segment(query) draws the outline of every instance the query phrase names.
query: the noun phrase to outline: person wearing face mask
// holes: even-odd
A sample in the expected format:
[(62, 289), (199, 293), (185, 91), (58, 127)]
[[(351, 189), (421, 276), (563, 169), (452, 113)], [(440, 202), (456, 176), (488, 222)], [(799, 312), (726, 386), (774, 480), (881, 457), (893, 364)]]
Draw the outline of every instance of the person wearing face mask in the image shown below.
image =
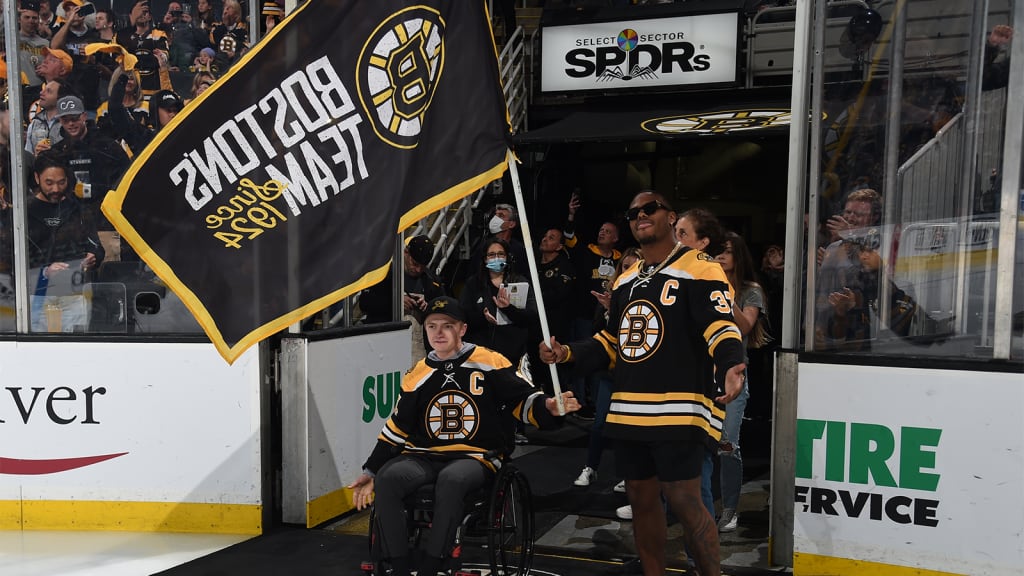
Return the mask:
[(518, 308), (512, 304), (507, 285), (514, 283), (528, 282), (528, 279), (514, 271), (508, 258), (510, 247), (506, 241), (494, 238), (487, 243), (483, 261), (477, 273), (468, 280), (459, 299), (467, 312), (469, 328), (466, 337), (467, 341), (487, 347), (500, 353), (516, 364), (526, 351), (529, 331), (532, 323), (539, 321), (535, 296), (531, 288), (528, 292), (525, 308)]
[[(485, 244), (484, 258), (478, 273), (467, 280), (459, 301), (467, 314), (468, 328), (465, 341), (489, 348), (501, 354), (514, 365), (519, 365), (526, 354), (532, 326), (538, 322), (538, 310), (532, 286), (528, 289), (525, 306), (520, 308), (512, 304), (512, 299), (507, 286), (513, 283), (527, 283), (528, 279), (514, 272), (509, 261), (510, 245), (504, 240), (493, 238)], [(529, 442), (520, 423), (515, 432), (516, 443), (524, 444)]]
[(519, 216), (515, 207), (509, 204), (497, 204), (487, 223), (488, 233), (476, 247), (473, 251), (466, 273), (467, 278), (475, 273), (480, 268), (484, 255), (486, 243), (494, 239), (502, 240), (510, 246), (509, 259), (510, 263), (525, 270), (527, 263), (526, 248), (515, 236), (519, 221)]

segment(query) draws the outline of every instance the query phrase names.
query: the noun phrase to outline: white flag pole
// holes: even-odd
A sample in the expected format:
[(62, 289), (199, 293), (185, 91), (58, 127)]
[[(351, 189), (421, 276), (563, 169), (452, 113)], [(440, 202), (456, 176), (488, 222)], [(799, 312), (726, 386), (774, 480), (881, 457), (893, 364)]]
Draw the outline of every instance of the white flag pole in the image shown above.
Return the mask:
[[(514, 154), (509, 150), (508, 157), (508, 165), (518, 212), (520, 216), (519, 221), (526, 250), (531, 282), (537, 304), (542, 334), (545, 343), (550, 345), (551, 337), (542, 292), (540, 288), (539, 276), (534, 253), (534, 244), (531, 237), (530, 228), (526, 216), (526, 210)], [(555, 364), (549, 364), (549, 368), (559, 415), (565, 415), (565, 408), (561, 393), (561, 388)]]

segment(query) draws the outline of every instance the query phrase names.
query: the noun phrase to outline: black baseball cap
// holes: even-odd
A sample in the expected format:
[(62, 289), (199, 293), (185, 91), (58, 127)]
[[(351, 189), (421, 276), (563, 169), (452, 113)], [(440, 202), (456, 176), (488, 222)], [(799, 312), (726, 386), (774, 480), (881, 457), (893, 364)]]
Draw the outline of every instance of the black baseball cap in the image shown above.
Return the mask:
[(444, 314), (457, 321), (462, 322), (466, 322), (466, 315), (457, 299), (447, 296), (440, 296), (430, 301), (426, 308), (424, 320), (433, 314)]
[(412, 238), (407, 244), (407, 249), (409, 254), (416, 263), (422, 266), (428, 266), (433, 256), (434, 250), (434, 244), (427, 235), (420, 235)]

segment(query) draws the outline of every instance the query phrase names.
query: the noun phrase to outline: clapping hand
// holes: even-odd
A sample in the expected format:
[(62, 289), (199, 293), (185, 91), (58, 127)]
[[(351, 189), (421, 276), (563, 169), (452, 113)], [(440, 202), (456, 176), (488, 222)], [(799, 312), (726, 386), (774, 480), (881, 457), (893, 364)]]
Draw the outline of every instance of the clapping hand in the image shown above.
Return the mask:
[(853, 308), (856, 302), (855, 294), (848, 287), (844, 287), (841, 292), (831, 292), (828, 296), (829, 303), (834, 309), (836, 316), (841, 317), (845, 317), (848, 312)]

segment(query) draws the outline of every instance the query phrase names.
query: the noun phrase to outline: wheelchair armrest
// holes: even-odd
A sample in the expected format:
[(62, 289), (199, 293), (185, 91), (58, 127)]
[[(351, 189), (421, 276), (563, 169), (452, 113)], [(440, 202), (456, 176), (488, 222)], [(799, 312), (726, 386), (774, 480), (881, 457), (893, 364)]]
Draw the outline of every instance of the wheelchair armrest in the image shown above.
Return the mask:
[(510, 459), (508, 454), (506, 454), (500, 450), (496, 449), (492, 449), (484, 453), (483, 459), (491, 463), (495, 470), (500, 469), (502, 465)]

